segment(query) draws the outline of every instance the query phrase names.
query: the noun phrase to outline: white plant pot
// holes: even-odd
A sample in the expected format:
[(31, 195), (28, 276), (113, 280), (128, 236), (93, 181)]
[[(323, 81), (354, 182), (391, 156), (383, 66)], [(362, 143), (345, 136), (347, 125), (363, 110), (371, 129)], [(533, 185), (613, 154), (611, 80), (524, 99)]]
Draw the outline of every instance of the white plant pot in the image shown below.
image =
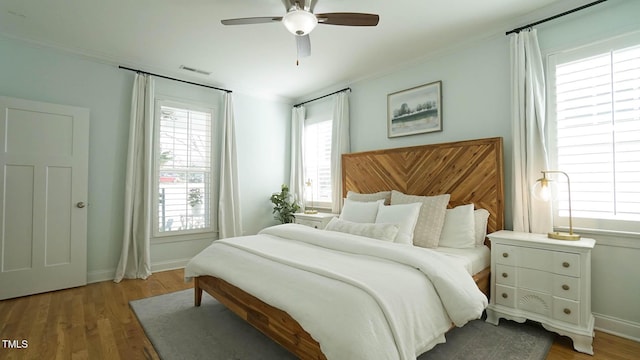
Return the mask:
[(202, 213), (202, 204), (198, 204), (194, 206), (192, 206), (192, 215), (197, 216), (201, 215)]

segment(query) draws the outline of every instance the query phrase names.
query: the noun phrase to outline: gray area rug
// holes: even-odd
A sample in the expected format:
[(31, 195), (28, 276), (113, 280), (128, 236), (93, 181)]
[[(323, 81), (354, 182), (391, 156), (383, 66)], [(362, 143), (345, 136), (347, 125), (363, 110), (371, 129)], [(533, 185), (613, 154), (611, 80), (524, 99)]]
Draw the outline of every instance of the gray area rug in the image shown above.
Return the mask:
[[(205, 293), (200, 307), (193, 307), (193, 289), (187, 290), (129, 302), (160, 358), (166, 360), (181, 359), (254, 360), (295, 359), (295, 357), (238, 317)], [(420, 356), (418, 360), (446, 359), (485, 360), (544, 360), (555, 336), (534, 324), (520, 324), (502, 319), (499, 327), (477, 319), (460, 328), (456, 328), (446, 333), (447, 343), (438, 345), (430, 351)]]

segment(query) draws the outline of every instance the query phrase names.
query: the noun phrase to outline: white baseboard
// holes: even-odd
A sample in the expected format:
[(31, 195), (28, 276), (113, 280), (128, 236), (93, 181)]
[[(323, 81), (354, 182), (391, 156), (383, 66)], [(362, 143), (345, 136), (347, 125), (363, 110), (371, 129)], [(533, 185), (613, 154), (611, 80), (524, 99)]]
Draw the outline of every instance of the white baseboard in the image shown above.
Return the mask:
[[(151, 269), (152, 273), (178, 269), (183, 269), (191, 258), (186, 258), (184, 259), (177, 259), (169, 261), (156, 263), (151, 264)], [(105, 281), (113, 281), (115, 276), (116, 268), (112, 269), (93, 271), (88, 272), (87, 277), (87, 284)]]
[(177, 259), (169, 261), (154, 263), (151, 265), (151, 269), (152, 273), (154, 272), (158, 272), (171, 270), (180, 269), (184, 268), (191, 258), (186, 258), (184, 259)]
[(600, 314), (594, 313), (595, 323), (595, 329), (604, 332), (624, 338), (639, 342), (640, 342), (640, 323), (633, 322)]
[(112, 282), (114, 278), (116, 270), (114, 267), (113, 269), (94, 271), (92, 271), (88, 272), (87, 277), (87, 282), (88, 284), (111, 280)]

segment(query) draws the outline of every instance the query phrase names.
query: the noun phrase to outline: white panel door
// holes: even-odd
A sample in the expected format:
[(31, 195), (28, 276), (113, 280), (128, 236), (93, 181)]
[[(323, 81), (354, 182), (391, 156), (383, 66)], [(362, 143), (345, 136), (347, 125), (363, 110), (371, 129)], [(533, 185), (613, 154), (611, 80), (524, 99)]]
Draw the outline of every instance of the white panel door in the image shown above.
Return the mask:
[(32, 294), (85, 285), (87, 276), (86, 252), (87, 220), (89, 111), (88, 109), (4, 97), (0, 97), (0, 197), (0, 300)]

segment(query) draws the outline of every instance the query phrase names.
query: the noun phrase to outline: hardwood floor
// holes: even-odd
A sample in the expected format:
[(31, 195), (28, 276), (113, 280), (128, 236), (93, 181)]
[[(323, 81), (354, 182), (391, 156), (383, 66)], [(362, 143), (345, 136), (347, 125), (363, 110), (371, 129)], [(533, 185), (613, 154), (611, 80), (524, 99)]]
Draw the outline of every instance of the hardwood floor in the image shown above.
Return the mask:
[[(82, 287), (41, 294), (15, 299), (0, 301), (0, 340), (15, 340), (13, 349), (8, 349), (0, 343), (0, 359), (159, 359), (130, 308), (128, 302), (132, 300), (159, 295), (192, 287), (192, 283), (184, 283), (182, 270), (154, 273), (148, 280), (123, 280), (119, 285), (110, 281), (92, 284)], [(594, 343), (595, 357), (573, 351), (570, 339), (557, 336), (547, 358), (549, 360), (564, 360), (637, 359), (640, 355), (640, 343), (597, 331)], [(23, 346), (21, 340), (27, 340), (27, 347)], [(22, 346), (22, 348), (15, 348), (15, 344)]]

